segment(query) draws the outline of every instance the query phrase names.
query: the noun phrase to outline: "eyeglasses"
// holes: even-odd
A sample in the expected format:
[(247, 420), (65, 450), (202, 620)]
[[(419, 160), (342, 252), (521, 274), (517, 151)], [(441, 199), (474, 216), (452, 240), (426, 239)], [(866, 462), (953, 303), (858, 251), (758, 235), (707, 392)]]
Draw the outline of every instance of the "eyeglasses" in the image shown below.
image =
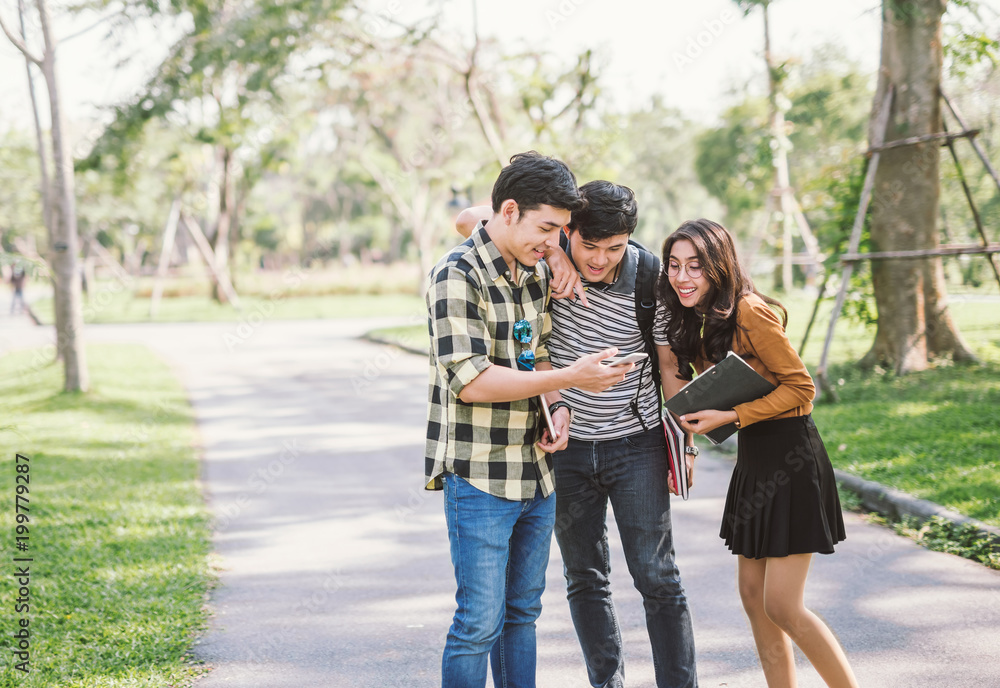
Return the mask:
[[(531, 323), (525, 319), (520, 319), (513, 324), (513, 335), (514, 339), (522, 344), (531, 344), (533, 334)], [(521, 352), (517, 359), (517, 364), (519, 369), (533, 372), (535, 364), (535, 357), (532, 350), (526, 349)]]
[(703, 267), (697, 264), (695, 265), (690, 264), (684, 265), (674, 262), (669, 262), (667, 268), (667, 274), (672, 277), (677, 276), (683, 270), (690, 279), (697, 279), (701, 277), (703, 273)]

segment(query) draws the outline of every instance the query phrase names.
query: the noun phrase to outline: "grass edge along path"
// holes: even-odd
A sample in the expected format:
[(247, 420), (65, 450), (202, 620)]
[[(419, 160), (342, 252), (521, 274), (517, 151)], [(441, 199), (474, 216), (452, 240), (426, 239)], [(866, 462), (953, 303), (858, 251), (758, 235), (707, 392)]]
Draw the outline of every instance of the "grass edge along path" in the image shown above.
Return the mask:
[[(190, 655), (195, 638), (206, 626), (205, 596), (213, 579), (209, 569), (210, 538), (209, 517), (200, 486), (196, 425), (185, 392), (166, 364), (142, 345), (104, 345), (87, 347), (93, 388), (87, 395), (62, 393), (62, 366), (38, 363), (35, 351), (17, 351), (0, 357), (0, 440), (4, 490), (10, 504), (1, 515), (8, 552), (14, 548), (15, 451), (30, 457), (28, 555), (32, 556), (28, 613), (15, 612), (12, 576), (4, 576), (4, 602), (0, 620), (5, 640), (0, 682), (1, 687), (117, 688), (187, 686), (204, 670)], [(13, 631), (23, 617), (30, 623), (30, 674), (17, 670), (11, 649)]]

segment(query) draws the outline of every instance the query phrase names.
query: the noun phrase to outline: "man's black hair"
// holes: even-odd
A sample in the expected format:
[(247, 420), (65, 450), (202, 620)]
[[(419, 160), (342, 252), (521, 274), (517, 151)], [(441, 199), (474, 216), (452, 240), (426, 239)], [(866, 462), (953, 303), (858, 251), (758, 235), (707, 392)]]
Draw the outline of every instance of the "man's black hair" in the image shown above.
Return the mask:
[(637, 226), (637, 205), (634, 193), (630, 188), (602, 180), (594, 180), (580, 187), (580, 192), (586, 202), (586, 207), (581, 210), (573, 212), (569, 226), (571, 230), (580, 232), (581, 238), (588, 241), (598, 241), (622, 235), (631, 235)]
[(501, 171), (494, 185), (492, 195), (492, 208), (495, 213), (499, 211), (504, 200), (512, 199), (518, 203), (519, 215), (544, 205), (576, 212), (584, 208), (585, 204), (577, 187), (575, 176), (564, 163), (554, 158), (545, 156), (533, 151), (513, 155), (510, 164)]

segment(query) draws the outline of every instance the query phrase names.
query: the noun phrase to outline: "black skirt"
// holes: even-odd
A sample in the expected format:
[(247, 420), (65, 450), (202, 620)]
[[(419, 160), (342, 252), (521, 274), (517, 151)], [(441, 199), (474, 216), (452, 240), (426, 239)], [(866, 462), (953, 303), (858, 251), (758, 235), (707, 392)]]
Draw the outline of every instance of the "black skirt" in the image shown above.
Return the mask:
[(833, 553), (835, 544), (845, 539), (845, 529), (832, 466), (811, 415), (758, 422), (738, 432), (738, 456), (729, 487), (720, 535), (733, 553), (756, 559), (806, 553)]

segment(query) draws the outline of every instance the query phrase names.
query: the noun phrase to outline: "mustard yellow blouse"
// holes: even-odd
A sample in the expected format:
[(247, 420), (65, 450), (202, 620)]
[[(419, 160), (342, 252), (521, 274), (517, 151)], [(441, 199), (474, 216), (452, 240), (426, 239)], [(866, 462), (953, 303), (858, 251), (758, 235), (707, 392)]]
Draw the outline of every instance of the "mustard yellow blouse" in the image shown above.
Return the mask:
[[(757, 372), (777, 387), (773, 392), (757, 400), (739, 405), (734, 408), (739, 418), (741, 428), (760, 421), (806, 415), (812, 412), (815, 386), (806, 367), (791, 344), (782, 326), (779, 315), (756, 294), (743, 296), (737, 307), (737, 327), (733, 340), (732, 350), (743, 358)], [(701, 357), (693, 364), (699, 374), (713, 364)]]

